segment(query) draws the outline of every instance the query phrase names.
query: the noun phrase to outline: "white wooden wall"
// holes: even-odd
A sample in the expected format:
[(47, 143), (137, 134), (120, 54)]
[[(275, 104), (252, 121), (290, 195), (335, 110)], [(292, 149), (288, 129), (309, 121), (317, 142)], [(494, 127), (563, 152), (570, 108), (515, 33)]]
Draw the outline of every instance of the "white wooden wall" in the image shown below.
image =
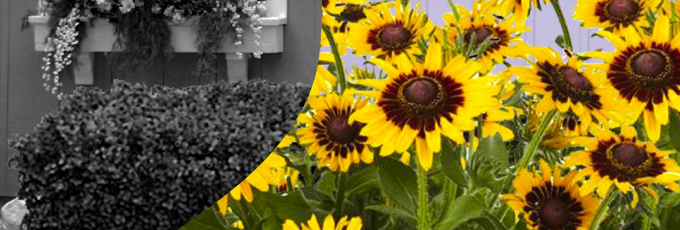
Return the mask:
[[(536, 8), (532, 8), (531, 13), (525, 25), (533, 30), (526, 33), (521, 37), (528, 45), (550, 47), (561, 53), (561, 48), (554, 42), (557, 36), (562, 35), (562, 30), (552, 5), (542, 5), (542, 12)], [(612, 51), (615, 49), (608, 40), (597, 37), (590, 37), (593, 33), (597, 32), (597, 28), (585, 29), (580, 27), (580, 22), (572, 18), (577, 2), (576, 0), (564, 0), (560, 2), (564, 16), (565, 15), (572, 39), (572, 44), (574, 48), (574, 52), (580, 52), (591, 51), (597, 49), (603, 49), (603, 51)], [(443, 15), (452, 11), (447, 0), (411, 0), (413, 9), (417, 3), (420, 2), (420, 11), (425, 11), (429, 18), (434, 24), (439, 26), (444, 25)], [(342, 58), (345, 62), (345, 66), (351, 73), (351, 67), (353, 63), (361, 68), (363, 62), (363, 58), (352, 56), (351, 51)], [(455, 4), (459, 4), (470, 10), (473, 0), (452, 0)], [(527, 65), (523, 60), (508, 60), (513, 65)], [(503, 70), (506, 66), (498, 65), (494, 72)], [(322, 52), (329, 52), (330, 49), (322, 49)]]

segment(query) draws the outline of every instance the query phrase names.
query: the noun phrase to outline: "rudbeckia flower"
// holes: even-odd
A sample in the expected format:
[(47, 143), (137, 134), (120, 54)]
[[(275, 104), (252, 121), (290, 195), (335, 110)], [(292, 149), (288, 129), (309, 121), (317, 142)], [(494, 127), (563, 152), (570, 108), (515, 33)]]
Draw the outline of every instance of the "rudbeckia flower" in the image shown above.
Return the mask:
[(623, 35), (627, 27), (632, 26), (637, 28), (644, 27), (648, 27), (649, 23), (646, 19), (646, 14), (649, 10), (653, 10), (657, 8), (662, 0), (578, 0), (577, 6), (573, 18), (581, 21), (584, 28), (592, 28), (597, 27), (604, 30), (608, 30), (612, 31), (616, 34)]
[(591, 64), (596, 68), (603, 70), (607, 73), (607, 78), (618, 92), (620, 97), (628, 103), (635, 109), (630, 115), (630, 119), (636, 121), (642, 112), (647, 136), (654, 142), (659, 140), (661, 132), (661, 126), (667, 124), (669, 120), (669, 106), (680, 112), (680, 57), (680, 35), (670, 36), (670, 19), (664, 15), (659, 15), (656, 20), (652, 35), (640, 34), (633, 28), (628, 28), (625, 34), (625, 40), (618, 36), (606, 31), (600, 31), (599, 34), (611, 41), (617, 51), (612, 52), (605, 52), (597, 51), (589, 52), (584, 55), (604, 60), (602, 64)]
[(573, 153), (565, 159), (564, 167), (581, 166), (586, 167), (579, 171), (574, 180), (579, 181), (589, 175), (589, 179), (582, 186), (580, 194), (585, 195), (595, 192), (601, 195), (606, 194), (612, 185), (624, 193), (633, 192), (632, 206), (635, 207), (639, 199), (635, 188), (638, 187), (643, 189), (653, 197), (658, 199), (657, 195), (649, 186), (654, 183), (658, 183), (664, 185), (669, 189), (676, 192), (680, 192), (680, 187), (677, 182), (680, 178), (680, 168), (674, 160), (668, 157), (673, 151), (659, 151), (654, 144), (641, 142), (636, 138), (636, 131), (633, 127), (623, 126), (620, 135), (616, 135), (608, 130), (602, 130), (596, 133), (595, 138), (581, 137), (577, 142), (585, 147), (585, 150)]
[(433, 154), (441, 151), (441, 134), (458, 143), (464, 143), (462, 132), (475, 129), (473, 118), (487, 111), (500, 107), (500, 102), (494, 95), (498, 95), (498, 87), (491, 85), (497, 78), (489, 76), (474, 77), (482, 69), (480, 63), (466, 62), (466, 57), (458, 56), (443, 66), (441, 45), (435, 43), (429, 45), (424, 63), (410, 60), (405, 54), (398, 59), (396, 66), (378, 59), (371, 60), (382, 68), (389, 77), (385, 80), (375, 80), (371, 79), (357, 80), (357, 84), (373, 87), (378, 91), (358, 92), (363, 95), (374, 98), (378, 101), (358, 111), (349, 118), (350, 122), (360, 122), (366, 124), (360, 135), (367, 135), (370, 144), (375, 147), (381, 146), (380, 156), (388, 156), (395, 152), (404, 153), (415, 143), (419, 164), (426, 170), (432, 167)]
[(410, 3), (405, 6), (402, 5), (401, 1), (396, 1), (395, 15), (391, 14), (390, 7), (382, 7), (383, 10), (381, 14), (368, 10), (364, 10), (368, 20), (364, 23), (355, 23), (348, 25), (351, 32), (348, 36), (348, 46), (354, 50), (356, 55), (369, 55), (383, 59), (389, 62), (396, 57), (403, 53), (412, 54), (416, 54), (420, 52), (418, 44), (419, 39), (430, 34), (435, 26), (428, 20), (423, 12), (417, 13), (420, 3), (416, 6), (415, 10), (410, 10)]
[(350, 165), (363, 162), (369, 164), (373, 162), (373, 154), (366, 144), (367, 137), (361, 133), (365, 125), (358, 122), (354, 123), (348, 122), (349, 117), (366, 105), (367, 101), (354, 99), (354, 91), (350, 89), (344, 92), (342, 96), (335, 93), (325, 95), (318, 97), (309, 97), (308, 102), (313, 112), (297, 117), (299, 121), (307, 126), (298, 130), (299, 139), (301, 144), (309, 146), (307, 152), (311, 154), (316, 154), (319, 162), (319, 167), (327, 167), (332, 171), (337, 171), (348, 172)]
[(332, 215), (328, 215), (325, 219), (322, 226), (318, 223), (316, 216), (313, 214), (310, 220), (308, 220), (306, 224), (301, 224), (301, 228), (292, 220), (289, 219), (284, 222), (283, 226), (283, 230), (339, 230), (362, 230), (362, 221), (360, 217), (353, 217), (348, 221), (346, 216), (340, 219), (336, 225), (335, 221)]
[(253, 187), (263, 192), (269, 191), (269, 185), (275, 185), (277, 181), (273, 169), (278, 168), (284, 167), (286, 164), (285, 158), (275, 153), (272, 153), (267, 157), (261, 165), (257, 168), (243, 181), (238, 185), (229, 193), (235, 200), (240, 200), (243, 196), (247, 202), (252, 202), (254, 198), (252, 188)]
[(542, 175), (535, 171), (532, 172), (524, 169), (518, 172), (518, 175), (514, 182), (515, 193), (503, 195), (502, 199), (514, 210), (521, 213), (526, 222), (527, 228), (541, 230), (584, 230), (589, 229), (596, 210), (601, 201), (593, 196), (581, 196), (579, 192), (579, 186), (573, 182), (576, 174), (575, 170), (570, 172), (562, 178), (560, 166), (552, 168), (545, 161), (541, 159), (540, 164)]

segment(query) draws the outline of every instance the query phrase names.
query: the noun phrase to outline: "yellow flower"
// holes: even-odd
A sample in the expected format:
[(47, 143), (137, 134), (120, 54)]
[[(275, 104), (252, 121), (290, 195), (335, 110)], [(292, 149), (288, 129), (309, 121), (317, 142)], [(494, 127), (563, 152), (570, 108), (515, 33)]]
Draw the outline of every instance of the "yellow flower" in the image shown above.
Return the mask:
[(358, 121), (367, 124), (360, 134), (369, 137), (368, 141), (373, 147), (381, 146), (380, 156), (388, 156), (395, 152), (405, 153), (415, 141), (419, 164), (426, 170), (432, 167), (433, 154), (441, 151), (441, 134), (458, 143), (464, 143), (462, 132), (475, 129), (473, 118), (487, 111), (501, 107), (499, 100), (493, 96), (498, 93), (498, 88), (491, 85), (496, 79), (489, 76), (473, 78), (481, 69), (481, 64), (473, 62), (466, 62), (466, 57), (458, 56), (443, 66), (441, 45), (435, 43), (429, 46), (425, 59), (425, 63), (413, 62), (405, 55), (401, 55), (397, 61), (396, 66), (378, 59), (371, 59), (375, 64), (381, 67), (388, 76), (387, 80), (356, 80), (357, 84), (369, 86), (378, 90), (359, 93), (365, 96), (374, 98), (378, 101), (358, 111), (349, 118), (350, 122)]
[(500, 7), (499, 8), (500, 12), (503, 16), (511, 14), (509, 13), (514, 13), (514, 15), (517, 15), (517, 21), (520, 25), (524, 25), (526, 23), (532, 4), (535, 6), (539, 5), (542, 1), (546, 5), (550, 0), (504, 0), (499, 3)]
[(601, 201), (593, 196), (580, 196), (578, 184), (574, 183), (575, 171), (570, 171), (566, 176), (562, 177), (559, 165), (553, 169), (541, 158), (540, 165), (542, 175), (536, 171), (529, 171), (525, 169), (520, 170), (517, 177), (514, 182), (514, 194), (506, 194), (501, 197), (514, 211), (522, 213), (528, 229), (572, 229), (585, 230), (589, 228), (596, 210)]
[(236, 200), (241, 200), (241, 196), (245, 198), (247, 202), (252, 202), (254, 197), (253, 198), (252, 186), (259, 190), (266, 193), (269, 189), (269, 185), (275, 185), (277, 182), (273, 169), (278, 168), (284, 167), (286, 164), (285, 158), (275, 153), (271, 153), (269, 157), (265, 159), (263, 163), (257, 168), (243, 181), (232, 190), (229, 194)]
[(301, 224), (301, 228), (292, 220), (289, 219), (284, 222), (283, 226), (283, 230), (339, 230), (362, 230), (362, 221), (360, 217), (354, 217), (348, 221), (346, 216), (340, 219), (336, 225), (335, 221), (332, 215), (328, 215), (325, 219), (323, 223), (323, 228), (319, 224), (315, 215), (313, 214), (310, 220), (305, 224)]
[[(490, 43), (485, 52), (478, 58), (484, 68), (483, 72), (490, 71), (493, 67), (493, 63), (503, 63), (506, 57), (514, 57), (516, 53), (525, 53), (523, 47), (526, 47), (520, 36), (522, 32), (529, 31), (531, 29), (516, 21), (517, 15), (512, 15), (506, 18), (501, 23), (496, 23), (497, 18), (493, 15), (498, 13), (499, 8), (494, 6), (494, 4), (489, 4), (485, 5), (476, 1), (477, 7), (473, 8), (473, 13), (470, 12), (462, 6), (458, 6), (458, 10), (462, 16), (457, 21), (452, 13), (448, 13), (444, 15), (444, 19), (450, 28), (457, 28), (461, 34), (452, 36), (463, 36), (465, 43), (479, 46), (488, 39)], [(475, 40), (472, 39), (474, 33)], [(510, 45), (515, 43), (515, 47)]]
[(421, 37), (428, 35), (434, 29), (434, 25), (428, 20), (423, 12), (417, 13), (420, 4), (417, 5), (415, 10), (410, 10), (410, 3), (403, 7), (400, 1), (396, 1), (396, 5), (395, 9), (396, 15), (392, 15), (389, 7), (382, 7), (383, 13), (379, 14), (370, 10), (364, 10), (368, 20), (364, 23), (353, 23), (349, 25), (350, 32), (348, 39), (348, 46), (354, 50), (357, 56), (369, 55), (383, 59), (389, 62), (402, 53), (412, 54), (421, 52), (417, 43)]
[[(228, 194), (224, 196), (217, 202), (217, 204), (218, 208), (221, 215), (224, 216), (228, 213), (226, 212), (232, 212), (231, 208), (229, 207), (228, 206), (228, 199), (229, 195)], [(239, 229), (244, 229), (244, 225), (243, 224), (240, 220), (233, 224), (233, 226), (238, 228)]]
[[(520, 116), (523, 112), (522, 110), (512, 107), (504, 107), (506, 108), (492, 110), (483, 114), (482, 117), (483, 120), (482, 129), (483, 138), (494, 136), (498, 133), (501, 137), (503, 141), (508, 141), (512, 140), (515, 136), (513, 131), (506, 127), (501, 125), (500, 122), (508, 120), (512, 120), (516, 114)], [(478, 130), (475, 128), (474, 134), (475, 138), (473, 140), (473, 149), (475, 152), (478, 146), (479, 140)], [(464, 132), (463, 135), (466, 141), (466, 147), (469, 146), (469, 132)]]
[(611, 41), (617, 50), (613, 52), (603, 52), (599, 51), (589, 52), (584, 55), (604, 60), (602, 64), (592, 64), (593, 66), (606, 72), (608, 80), (618, 92), (620, 97), (630, 104), (635, 110), (629, 114), (631, 120), (635, 121), (643, 113), (646, 132), (650, 140), (655, 142), (659, 140), (662, 126), (667, 124), (669, 120), (669, 106), (680, 112), (680, 58), (680, 36), (670, 37), (670, 19), (661, 13), (656, 20), (652, 35), (640, 34), (633, 28), (628, 28), (625, 34), (625, 40), (607, 31), (598, 32)]
[(280, 168), (274, 169), (277, 179), (277, 185), (276, 183), (277, 192), (282, 193), (280, 192), (285, 192), (289, 189), (288, 186), (287, 180), (289, 177), (291, 181), (291, 185), (294, 187), (292, 188), (297, 187), (299, 180), (299, 172), (296, 170), (289, 167), (283, 167), (285, 168)]
[(320, 167), (327, 167), (332, 171), (338, 171), (347, 172), (351, 164), (358, 164), (362, 162), (369, 164), (373, 162), (373, 153), (364, 142), (368, 139), (361, 133), (365, 125), (360, 123), (348, 123), (348, 118), (358, 110), (362, 108), (367, 104), (367, 100), (354, 100), (354, 90), (349, 89), (344, 92), (342, 96), (335, 93), (325, 95), (318, 97), (309, 97), (308, 102), (314, 114), (299, 115), (298, 120), (307, 126), (298, 130), (299, 139), (301, 144), (308, 145), (307, 153), (317, 155), (318, 161)]
[(331, 73), (327, 69), (318, 64), (316, 73), (311, 90), (309, 96), (319, 96), (322, 92), (327, 93), (331, 92), (337, 85), (337, 78)]
[(632, 26), (637, 28), (644, 27), (648, 27), (649, 23), (646, 19), (646, 13), (657, 8), (662, 0), (578, 0), (577, 6), (573, 18), (581, 21), (584, 28), (592, 28), (597, 27), (603, 30), (608, 30), (623, 36), (626, 28)]
[(636, 129), (626, 126), (621, 128), (621, 135), (616, 135), (608, 130), (602, 130), (595, 133), (595, 138), (583, 137), (576, 142), (586, 147), (583, 151), (575, 152), (566, 158), (563, 167), (584, 166), (574, 178), (577, 182), (589, 175), (589, 179), (581, 187), (581, 195), (592, 194), (596, 189), (598, 194), (605, 195), (613, 184), (625, 194), (632, 190), (633, 196), (632, 208), (636, 205), (639, 199), (635, 187), (640, 187), (656, 199), (658, 198), (655, 192), (648, 187), (653, 183), (658, 183), (664, 185), (669, 189), (676, 192), (680, 192), (680, 187), (677, 182), (680, 178), (680, 168), (674, 160), (667, 157), (674, 151), (659, 151), (653, 143), (643, 143), (636, 139)]
[(561, 55), (550, 48), (535, 47), (528, 53), (537, 60), (531, 63), (532, 67), (510, 67), (507, 71), (517, 76), (519, 82), (525, 83), (524, 89), (528, 93), (543, 96), (535, 108), (540, 114), (556, 109), (563, 113), (571, 112), (579, 118), (584, 129), (590, 126), (593, 116), (600, 124), (608, 124), (610, 119), (622, 122), (631, 122), (627, 120), (620, 121), (621, 116), (633, 110), (624, 103), (616, 100), (617, 92), (606, 80), (605, 74), (590, 68), (584, 70), (584, 64), (576, 56), (570, 57), (567, 63), (563, 63)]

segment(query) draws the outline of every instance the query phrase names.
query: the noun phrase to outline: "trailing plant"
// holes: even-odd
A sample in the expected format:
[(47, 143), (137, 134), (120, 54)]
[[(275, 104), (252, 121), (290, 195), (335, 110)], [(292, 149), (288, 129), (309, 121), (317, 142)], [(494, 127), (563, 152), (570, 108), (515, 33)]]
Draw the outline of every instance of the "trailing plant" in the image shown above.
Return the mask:
[[(133, 71), (148, 67), (149, 65), (166, 63), (173, 51), (170, 45), (170, 31), (168, 23), (182, 23), (193, 17), (197, 17), (198, 37), (196, 42), (199, 50), (199, 59), (196, 72), (200, 75), (214, 73), (216, 57), (213, 53), (218, 50), (223, 37), (228, 34), (233, 34), (233, 41), (236, 46), (243, 44), (244, 28), (248, 27), (255, 32), (256, 39), (255, 44), (260, 45), (259, 34), (261, 27), (260, 19), (265, 13), (264, 0), (200, 0), (186, 1), (164, 0), (39, 0), (39, 11), (41, 15), (46, 13), (50, 18), (48, 24), (51, 29), (48, 38), (49, 42), (61, 44), (49, 44), (44, 69), (48, 74), (43, 77), (47, 80), (55, 79), (54, 85), (51, 89), (56, 92), (59, 86), (59, 78), (64, 73), (72, 73), (80, 50), (80, 44), (86, 36), (86, 24), (97, 19), (104, 19), (114, 23), (116, 39), (113, 50), (118, 51), (111, 60), (122, 70)], [(254, 53), (255, 58), (260, 58), (261, 51)], [(61, 71), (66, 67), (70, 71)]]

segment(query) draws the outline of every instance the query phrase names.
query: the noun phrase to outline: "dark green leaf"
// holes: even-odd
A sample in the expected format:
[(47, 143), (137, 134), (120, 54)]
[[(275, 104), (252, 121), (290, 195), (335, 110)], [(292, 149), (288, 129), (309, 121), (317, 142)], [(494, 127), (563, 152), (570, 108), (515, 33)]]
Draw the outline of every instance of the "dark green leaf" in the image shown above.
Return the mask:
[(413, 169), (394, 159), (385, 157), (381, 157), (376, 160), (378, 167), (378, 176), (381, 189), (387, 196), (398, 204), (403, 206), (407, 210), (416, 210), (417, 184), (417, 178)]
[(561, 35), (560, 35), (555, 39), (555, 43), (560, 47), (564, 49), (566, 49), (566, 46), (567, 48), (566, 42), (563, 36)]
[(334, 196), (334, 192), (336, 188), (335, 177), (330, 171), (325, 171), (327, 172), (322, 173), (321, 177), (318, 182), (315, 183), (314, 188), (319, 191), (329, 196)]
[(448, 230), (455, 229), (462, 224), (474, 219), (482, 217), (486, 212), (486, 206), (481, 202), (469, 195), (463, 195), (450, 204), (447, 208), (441, 220), (435, 225), (434, 230)]
[(450, 179), (459, 186), (466, 188), (468, 186), (468, 182), (465, 171), (462, 167), (461, 156), (462, 158), (462, 148), (455, 147), (449, 139), (443, 138), (442, 141), (442, 152), (441, 157), (442, 167), (445, 174)]
[(333, 207), (334, 201), (331, 197), (323, 193), (316, 190), (312, 187), (304, 187), (299, 189), (302, 193), (303, 197), (307, 202), (309, 205), (327, 211), (331, 211)]
[(660, 198), (660, 202), (664, 204), (665, 207), (669, 207), (669, 208), (673, 207), (677, 207), (680, 203), (680, 193), (668, 193)]
[(482, 216), (478, 218), (474, 219), (475, 222), (482, 226), (486, 229), (490, 229), (499, 230), (506, 229), (500, 221), (494, 216), (488, 213), (489, 212), (484, 212)]
[(669, 130), (668, 135), (669, 133), (670, 142), (673, 147), (676, 151), (680, 152), (680, 115), (677, 111), (673, 110), (670, 114), (670, 120), (668, 126)]
[(384, 214), (400, 218), (403, 218), (410, 222), (415, 223), (416, 223), (416, 219), (414, 215), (406, 211), (396, 208), (383, 205), (369, 205), (371, 206), (366, 206), (365, 209), (369, 210), (373, 210)]
[(212, 206), (207, 209), (200, 214), (182, 227), (181, 230), (225, 230), (226, 228), (225, 224), (223, 224), (219, 218), (217, 213)]
[(377, 167), (367, 167), (351, 175), (349, 178), (345, 192), (346, 196), (348, 196), (351, 194), (360, 194), (373, 189), (378, 189), (380, 185), (378, 179), (378, 171)]
[(509, 168), (508, 154), (505, 148), (505, 145), (499, 133), (497, 133), (493, 136), (490, 136), (482, 139), (479, 144), (476, 154), (482, 154), (487, 157), (491, 158), (498, 161), (499, 167), (504, 168)]
[(323, 210), (314, 207), (309, 204), (302, 195), (300, 191), (296, 191), (288, 193), (284, 196), (278, 194), (266, 193), (259, 193), (257, 197), (253, 202), (253, 206), (267, 207), (273, 209), (277, 217), (282, 220), (291, 219), (299, 223), (306, 221), (309, 216), (314, 212), (323, 212)]

